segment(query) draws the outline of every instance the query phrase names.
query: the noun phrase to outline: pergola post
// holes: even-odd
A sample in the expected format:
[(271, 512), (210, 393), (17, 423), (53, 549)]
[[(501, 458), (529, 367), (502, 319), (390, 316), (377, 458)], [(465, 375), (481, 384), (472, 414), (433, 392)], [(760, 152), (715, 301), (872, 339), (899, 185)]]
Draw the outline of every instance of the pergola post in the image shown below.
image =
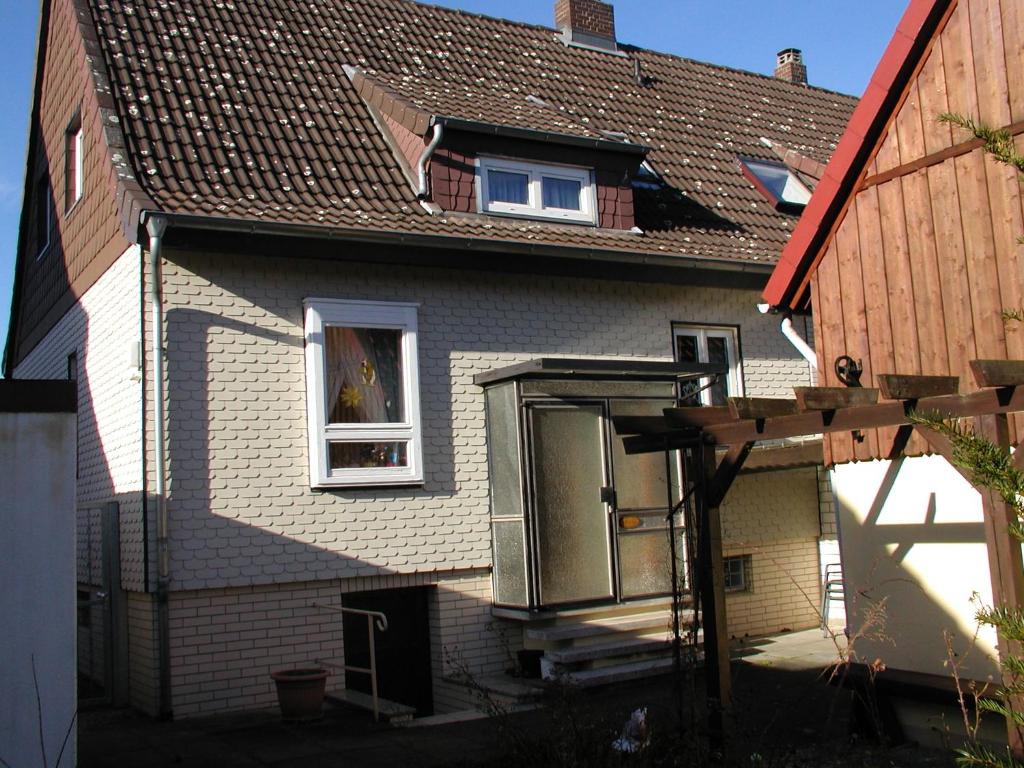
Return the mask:
[[(1013, 508), (1004, 501), (998, 493), (986, 487), (977, 486), (983, 500), (984, 526), (992, 586), (993, 606), (1019, 612), (1024, 604), (1024, 565), (1022, 561), (1021, 544), (1010, 532), (1010, 525), (1016, 516)], [(976, 417), (976, 433), (1004, 451), (1009, 452), (1008, 422), (1006, 414), (990, 414)], [(1024, 741), (1018, 728), (1011, 718), (1007, 718), (1008, 743), (1016, 758), (1024, 758)], [(1021, 644), (1011, 640), (997, 627), (1000, 658), (1005, 659), (1011, 656), (1022, 657)], [(1013, 711), (1024, 714), (1024, 698), (1019, 695), (1011, 699)], [(1003, 680), (1005, 687), (1016, 682), (1004, 669)]]
[(702, 446), (703, 462), (702, 491), (700, 495), (700, 511), (698, 554), (699, 583), (704, 640), (706, 686), (709, 726), (712, 743), (720, 743), (723, 733), (723, 709), (731, 702), (731, 678), (725, 602), (723, 554), (720, 511), (719, 507), (721, 500), (716, 490), (716, 479), (718, 468), (714, 446), (706, 444)]

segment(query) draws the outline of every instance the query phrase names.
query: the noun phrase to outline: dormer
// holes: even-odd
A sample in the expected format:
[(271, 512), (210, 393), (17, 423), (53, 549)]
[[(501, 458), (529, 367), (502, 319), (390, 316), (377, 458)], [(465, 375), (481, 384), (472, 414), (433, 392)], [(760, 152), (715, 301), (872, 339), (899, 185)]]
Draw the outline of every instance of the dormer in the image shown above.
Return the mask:
[[(635, 228), (634, 184), (649, 148), (626, 140), (625, 134), (605, 132), (591, 135), (563, 132), (561, 125), (550, 131), (427, 112), (410, 99), (352, 67), (345, 70), (363, 98), (422, 204), (435, 212), (530, 220), (540, 222), (630, 231)], [(543, 115), (552, 110), (541, 98), (527, 96), (522, 107)]]

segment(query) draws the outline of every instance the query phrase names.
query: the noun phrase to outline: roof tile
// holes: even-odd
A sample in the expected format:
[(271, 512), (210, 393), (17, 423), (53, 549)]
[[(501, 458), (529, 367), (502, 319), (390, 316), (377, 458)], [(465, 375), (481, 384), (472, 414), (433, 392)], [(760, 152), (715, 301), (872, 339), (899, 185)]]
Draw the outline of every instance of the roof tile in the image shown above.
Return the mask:
[[(628, 46), (623, 57), (564, 45), (550, 29), (396, 0), (88, 0), (132, 163), (142, 189), (166, 212), (435, 235), (749, 261), (773, 261), (790, 235), (793, 219), (775, 211), (740, 173), (735, 156), (776, 157), (760, 142), (761, 136), (815, 161), (828, 161), (856, 101), (848, 96)], [(606, 138), (602, 131), (623, 132), (629, 141), (650, 147), (648, 161), (668, 187), (637, 192), (637, 220), (645, 235), (571, 225), (476, 216), (432, 216), (416, 203), (415, 196), (360, 93), (377, 106), (389, 99), (421, 135), (431, 114), (590, 138)], [(608, 198), (601, 205), (616, 215), (628, 214), (627, 207)], [(342, 65), (359, 68), (368, 78), (349, 80)], [(451, 191), (473, 199), (471, 183)], [(637, 83), (636, 61), (646, 79)]]

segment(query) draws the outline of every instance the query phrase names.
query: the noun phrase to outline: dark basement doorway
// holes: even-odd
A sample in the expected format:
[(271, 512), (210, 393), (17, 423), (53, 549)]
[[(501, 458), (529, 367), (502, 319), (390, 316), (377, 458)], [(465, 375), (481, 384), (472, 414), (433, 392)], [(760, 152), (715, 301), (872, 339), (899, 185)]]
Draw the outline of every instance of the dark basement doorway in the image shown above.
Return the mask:
[[(434, 587), (419, 587), (347, 593), (341, 596), (343, 607), (384, 612), (389, 625), (386, 633), (374, 628), (379, 694), (382, 698), (416, 708), (416, 717), (433, 715), (433, 706), (429, 614), (429, 600)], [(343, 621), (345, 665), (369, 667), (370, 653), (366, 618), (361, 615), (344, 614)], [(346, 672), (346, 688), (371, 695), (370, 675), (364, 673)]]

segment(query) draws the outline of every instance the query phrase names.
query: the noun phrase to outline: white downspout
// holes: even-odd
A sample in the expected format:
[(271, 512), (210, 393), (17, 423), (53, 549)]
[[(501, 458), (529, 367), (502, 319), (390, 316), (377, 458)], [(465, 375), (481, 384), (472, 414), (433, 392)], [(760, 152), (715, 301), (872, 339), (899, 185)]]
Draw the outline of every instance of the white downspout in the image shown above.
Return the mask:
[(792, 317), (787, 315), (782, 321), (780, 327), (782, 333), (793, 345), (797, 350), (812, 367), (816, 372), (818, 368), (818, 363), (816, 353), (796, 331), (793, 326)]
[(160, 688), (160, 714), (164, 719), (171, 716), (169, 617), (168, 593), (169, 583), (168, 515), (166, 503), (166, 486), (164, 372), (162, 281), (161, 259), (162, 241), (167, 225), (166, 217), (158, 215), (146, 216), (145, 223), (150, 241), (150, 299), (152, 326), (152, 347), (153, 365), (152, 390), (154, 418), (153, 432), (155, 484), (154, 488), (157, 516), (156, 546), (157, 550), (157, 622)]
[[(792, 316), (787, 314), (782, 321), (780, 327), (781, 332), (785, 336), (801, 355), (812, 367), (816, 372), (818, 368), (817, 356), (815, 352), (797, 332), (793, 326)], [(762, 314), (766, 314), (772, 310), (771, 304), (762, 303), (757, 305), (758, 311)]]
[(443, 136), (443, 127), (442, 123), (438, 122), (433, 125), (433, 136), (431, 141), (426, 147), (420, 157), (417, 165), (418, 183), (417, 195), (421, 200), (426, 198), (429, 192), (426, 171), (426, 167), (432, 155), (441, 141)]

